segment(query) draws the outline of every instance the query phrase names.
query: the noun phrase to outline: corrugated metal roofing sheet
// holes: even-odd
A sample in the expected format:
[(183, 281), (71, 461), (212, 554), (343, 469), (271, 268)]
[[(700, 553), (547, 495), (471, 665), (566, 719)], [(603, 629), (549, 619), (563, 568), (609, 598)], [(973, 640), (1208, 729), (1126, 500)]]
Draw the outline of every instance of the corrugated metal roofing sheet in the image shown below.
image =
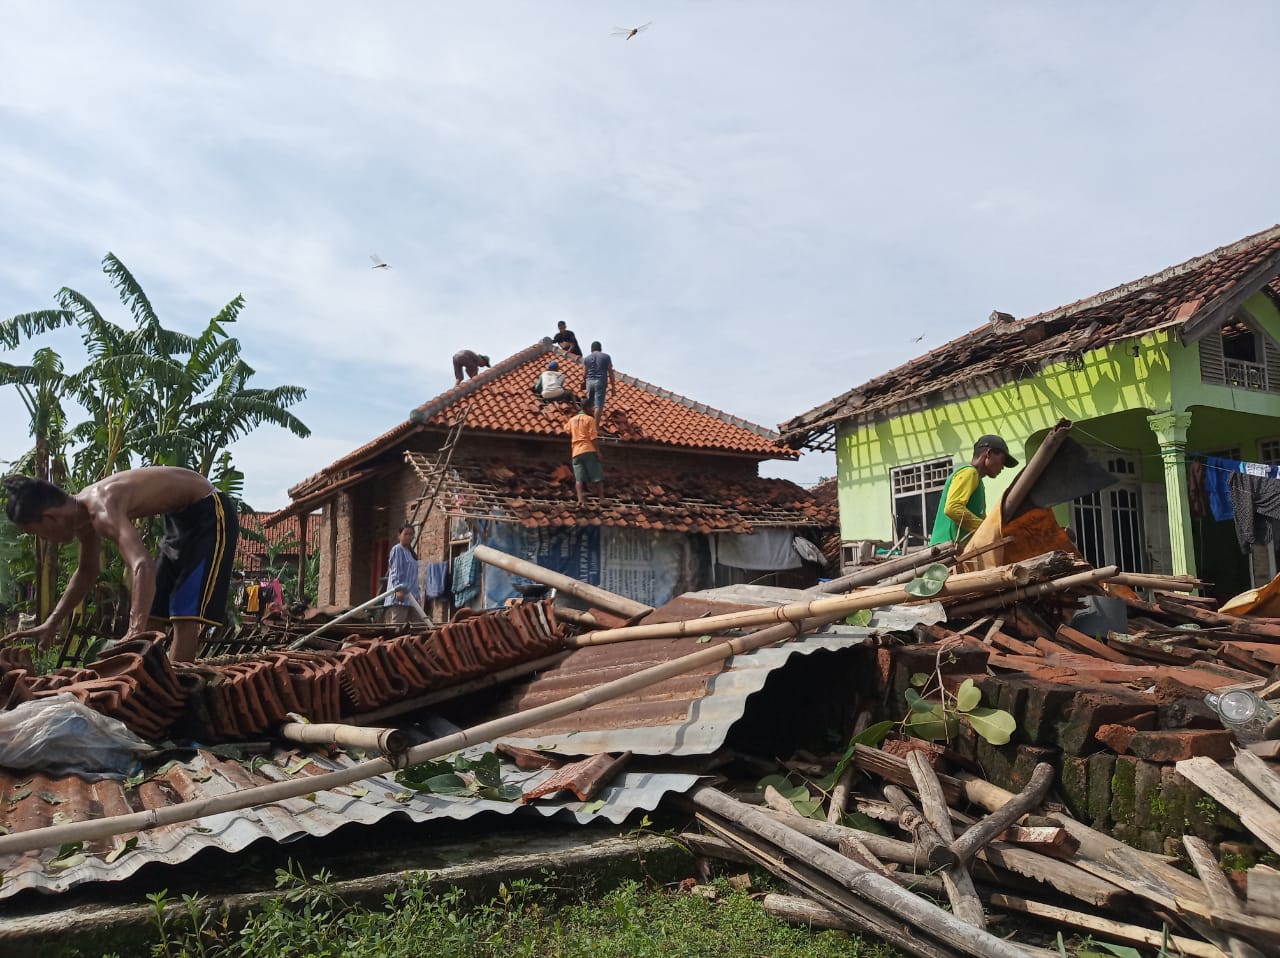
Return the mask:
[[(596, 798), (604, 803), (596, 812), (583, 812), (584, 802), (540, 800), (527, 805), (476, 798), (459, 798), (408, 791), (389, 776), (374, 777), (353, 785), (257, 807), (87, 843), (77, 853), (56, 861), (57, 848), (0, 858), (0, 900), (30, 889), (56, 894), (92, 882), (122, 881), (150, 863), (178, 864), (211, 847), (234, 854), (265, 838), (282, 844), (308, 836), (324, 836), (348, 824), (370, 825), (397, 814), (417, 823), (435, 819), (465, 820), (482, 813), (571, 816), (581, 825), (602, 818), (619, 825), (636, 809), (652, 811), (667, 792), (688, 792), (697, 776), (625, 771)], [(0, 772), (5, 815), (12, 831), (24, 831), (56, 823), (130, 813), (141, 808), (156, 808), (298, 777), (314, 776), (349, 767), (356, 761), (342, 752), (334, 758), (308, 752), (309, 763), (299, 769), (297, 752), (281, 750), (268, 760), (250, 766), (202, 751), (191, 761), (168, 765), (161, 774), (134, 789), (113, 780), (91, 783), (74, 776), (54, 780), (38, 774)], [(504, 762), (503, 778), (528, 790), (555, 774), (555, 768), (528, 772)], [(114, 847), (136, 837), (136, 846), (108, 863)], [(479, 746), (468, 753), (479, 754), (488, 749)]]
[[(307, 836), (324, 836), (348, 824), (371, 824), (399, 814), (417, 823), (438, 819), (464, 820), (485, 812), (500, 814), (570, 815), (582, 825), (602, 817), (618, 825), (636, 810), (653, 811), (668, 792), (686, 793), (696, 783), (696, 775), (626, 771), (598, 795), (604, 803), (597, 811), (584, 812), (584, 802), (539, 800), (529, 805), (408, 792), (387, 775), (329, 791), (88, 843), (75, 854), (56, 861), (57, 848), (0, 857), (0, 900), (31, 889), (56, 894), (92, 882), (124, 880), (149, 863), (178, 864), (211, 847), (235, 854), (262, 839), (285, 843)], [(721, 746), (732, 724), (743, 715), (748, 697), (763, 687), (769, 675), (795, 655), (842, 650), (868, 643), (873, 630), (835, 625), (825, 632), (728, 660), (724, 668), (659, 686), (646, 707), (626, 699), (587, 709), (578, 728), (533, 730), (502, 742), (530, 747), (548, 747), (569, 755), (631, 751), (638, 755), (709, 755)], [(202, 750), (190, 761), (171, 763), (134, 788), (113, 779), (91, 783), (78, 778), (0, 771), (0, 824), (14, 832), (168, 806), (284, 780), (317, 775), (350, 767), (357, 759), (345, 754), (306, 753), (304, 764), (297, 749), (280, 748), (267, 758), (243, 763)], [(662, 640), (645, 654), (639, 642), (581, 650), (566, 660), (577, 664), (559, 676), (558, 698), (609, 679), (613, 671), (633, 672), (659, 654), (663, 660), (700, 648), (697, 639)], [(801, 595), (791, 590), (735, 589), (682, 597), (654, 613), (655, 617), (677, 617), (787, 602)], [(503, 779), (528, 791), (556, 773), (555, 768), (526, 772), (504, 761)], [(136, 835), (137, 846), (107, 862), (114, 849)], [(599, 656), (583, 655), (601, 650), (614, 660), (613, 668), (597, 668)], [(546, 690), (541, 677), (527, 688)], [(488, 746), (476, 746), (470, 756), (488, 751)], [(448, 734), (446, 729), (431, 728), (431, 735)]]

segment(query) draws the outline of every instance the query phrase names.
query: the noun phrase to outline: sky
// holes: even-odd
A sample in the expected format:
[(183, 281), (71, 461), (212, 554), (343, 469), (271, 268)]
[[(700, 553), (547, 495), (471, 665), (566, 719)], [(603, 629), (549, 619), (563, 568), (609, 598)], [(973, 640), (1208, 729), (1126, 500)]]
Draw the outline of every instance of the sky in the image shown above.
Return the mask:
[[(984, 323), (993, 309), (1029, 316), (1161, 269), (1275, 224), (1280, 129), (1274, 121), (1280, 5), (1269, 2), (911, 2), (692, 0), (681, 2), (304, 2), (179, 4), (7, 2), (0, 40), (0, 318), (53, 306), (60, 287), (79, 290), (117, 323), (130, 321), (99, 265), (109, 251), (130, 267), (166, 326), (194, 333), (238, 293), (247, 303), (234, 329), (259, 386), (303, 385), (309, 396), (292, 410), (313, 430), (307, 440), (267, 426), (232, 447), (253, 508), (283, 507), (289, 487), (407, 418), (409, 410), (452, 386), (450, 356), (463, 347), (503, 358), (551, 335), (562, 318), (584, 343), (599, 338), (620, 370), (770, 428)], [(0, 389), (0, 461), (29, 449), (28, 418), (14, 389)], [(832, 454), (808, 453), (797, 463), (764, 464), (760, 472), (808, 483), (836, 472)], [(79, 368), (78, 338), (68, 332), (45, 340)], [(613, 33), (649, 23), (630, 40)], [(25, 363), (33, 346), (3, 357)]]

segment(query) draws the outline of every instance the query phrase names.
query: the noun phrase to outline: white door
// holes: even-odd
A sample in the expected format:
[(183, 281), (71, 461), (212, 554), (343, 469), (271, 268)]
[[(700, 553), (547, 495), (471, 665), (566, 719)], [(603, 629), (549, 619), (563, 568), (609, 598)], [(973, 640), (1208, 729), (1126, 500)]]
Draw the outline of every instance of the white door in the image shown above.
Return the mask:
[(1172, 551), (1169, 527), (1167, 494), (1163, 482), (1145, 482), (1141, 484), (1143, 520), (1145, 539), (1145, 550), (1147, 561), (1147, 570), (1154, 574), (1168, 575), (1172, 573)]

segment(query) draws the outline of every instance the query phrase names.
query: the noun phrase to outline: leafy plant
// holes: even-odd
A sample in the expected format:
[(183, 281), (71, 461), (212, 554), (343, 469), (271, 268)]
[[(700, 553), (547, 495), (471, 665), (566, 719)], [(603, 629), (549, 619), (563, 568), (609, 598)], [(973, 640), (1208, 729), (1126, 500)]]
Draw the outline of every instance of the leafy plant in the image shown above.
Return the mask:
[(904, 586), (904, 590), (912, 595), (923, 598), (933, 597), (941, 591), (950, 575), (951, 570), (946, 565), (939, 563), (933, 563), (924, 567), (915, 578), (911, 580)]
[[(941, 665), (944, 648), (939, 648), (934, 674), (917, 673), (910, 678), (911, 686), (904, 693), (909, 712), (903, 724), (904, 730), (915, 737), (933, 741), (949, 740), (957, 734), (963, 724), (967, 724), (974, 732), (993, 745), (1007, 744), (1016, 728), (1016, 720), (1010, 712), (981, 705), (981, 692), (971, 679), (965, 679), (954, 693), (949, 692), (942, 680)], [(937, 699), (928, 698), (916, 689), (932, 690)]]
[(455, 756), (452, 761), (445, 760), (420, 763), (398, 771), (395, 776), (397, 782), (416, 791), (459, 797), (477, 797), (500, 801), (518, 801), (523, 794), (520, 786), (502, 782), (500, 760), (495, 752), (487, 752), (477, 761), (461, 755)]

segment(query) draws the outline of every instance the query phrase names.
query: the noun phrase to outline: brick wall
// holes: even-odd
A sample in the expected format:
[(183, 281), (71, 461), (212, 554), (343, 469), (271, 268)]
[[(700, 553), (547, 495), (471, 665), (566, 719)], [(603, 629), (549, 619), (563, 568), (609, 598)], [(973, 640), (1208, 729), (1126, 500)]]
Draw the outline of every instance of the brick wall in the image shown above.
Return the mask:
[[(403, 446), (378, 457), (391, 471), (339, 493), (324, 509), (319, 520), (321, 550), (319, 604), (347, 607), (365, 602), (375, 594), (371, 587), (372, 570), (385, 559), (375, 553), (383, 543), (389, 545), (413, 512), (415, 501), (424, 493), (423, 481), (403, 459)], [(730, 478), (754, 478), (759, 474), (756, 460), (737, 456), (649, 448), (606, 442), (602, 450), (608, 468), (709, 473)], [(550, 471), (569, 461), (569, 438), (520, 438), (465, 435), (454, 454), (459, 458), (502, 459), (525, 471)], [(423, 563), (441, 561), (449, 556), (448, 519), (443, 510), (434, 507), (419, 535), (418, 556)], [(406, 448), (434, 456), (444, 440), (443, 432), (410, 437)]]

